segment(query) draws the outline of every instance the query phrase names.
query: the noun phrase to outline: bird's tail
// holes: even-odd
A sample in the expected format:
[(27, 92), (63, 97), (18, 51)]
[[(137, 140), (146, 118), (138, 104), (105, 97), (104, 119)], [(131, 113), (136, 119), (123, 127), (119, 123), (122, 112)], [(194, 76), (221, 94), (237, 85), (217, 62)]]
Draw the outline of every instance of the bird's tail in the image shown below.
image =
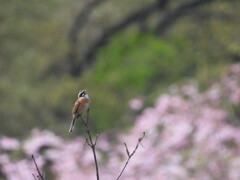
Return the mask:
[(76, 119), (74, 118), (73, 117), (69, 130), (70, 133), (73, 132)]

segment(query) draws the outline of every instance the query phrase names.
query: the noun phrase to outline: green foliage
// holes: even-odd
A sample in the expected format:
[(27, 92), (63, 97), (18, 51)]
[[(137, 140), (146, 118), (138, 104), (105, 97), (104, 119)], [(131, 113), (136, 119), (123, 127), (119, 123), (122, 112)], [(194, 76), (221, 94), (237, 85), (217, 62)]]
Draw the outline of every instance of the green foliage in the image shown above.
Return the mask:
[[(146, 86), (150, 85), (152, 78), (153, 80), (157, 74), (161, 80), (161, 77), (167, 78), (167, 80), (171, 80), (176, 78), (176, 76), (181, 70), (184, 66), (185, 62), (181, 63), (177, 60), (177, 56), (180, 50), (186, 46), (183, 41), (179, 43), (181, 45), (175, 45), (175, 41), (165, 41), (152, 35), (139, 34), (121, 34), (117, 35), (111, 43), (105, 48), (100, 52), (98, 60), (95, 66), (94, 80), (98, 83), (105, 83), (112, 84), (115, 91), (123, 91), (128, 90), (128, 93), (130, 96), (135, 95), (136, 91), (143, 93), (146, 92)], [(169, 66), (171, 64), (173, 68)]]
[[(196, 78), (201, 82), (201, 87), (206, 88), (211, 80), (218, 77), (232, 61), (227, 54), (239, 54), (239, 39), (240, 25), (237, 17), (240, 3), (229, 3), (220, 1), (211, 6), (203, 7), (206, 12), (220, 13), (224, 12), (231, 13), (233, 18), (229, 20), (213, 16), (206, 20), (200, 19), (196, 20), (194, 16), (188, 16), (178, 21), (164, 37), (159, 37), (150, 32), (140, 34), (136, 26), (132, 27), (113, 36), (107, 46), (102, 47), (97, 55), (96, 61), (91, 69), (87, 69), (81, 77), (73, 77), (64, 72), (54, 74), (54, 70), (49, 74), (49, 66), (61, 64), (67, 53), (69, 48), (67, 40), (67, 35), (74, 18), (84, 2), (74, 0), (68, 1), (51, 0), (43, 3), (25, 1), (21, 0), (16, 2), (1, 1), (0, 12), (0, 19), (1, 23), (0, 32), (0, 113), (1, 123), (0, 130), (2, 134), (17, 136), (26, 136), (33, 127), (47, 128), (67, 137), (71, 116), (71, 110), (79, 89), (87, 89), (92, 100), (90, 117), (94, 128), (101, 131), (105, 129), (119, 125), (119, 121), (126, 121), (129, 113), (128, 102), (130, 98), (144, 96), (148, 104), (153, 103), (153, 99), (166, 87), (173, 83), (181, 83), (186, 78)], [(108, 22), (114, 22), (126, 14), (121, 12), (127, 6), (119, 1), (118, 11), (122, 13), (113, 13), (114, 2), (112, 2), (94, 12), (91, 23), (99, 20), (101, 26), (108, 26)], [(139, 1), (133, 1), (126, 11), (130, 12), (139, 5)], [(85, 46), (90, 39), (91, 33), (80, 46)], [(100, 25), (96, 23), (95, 29)]]

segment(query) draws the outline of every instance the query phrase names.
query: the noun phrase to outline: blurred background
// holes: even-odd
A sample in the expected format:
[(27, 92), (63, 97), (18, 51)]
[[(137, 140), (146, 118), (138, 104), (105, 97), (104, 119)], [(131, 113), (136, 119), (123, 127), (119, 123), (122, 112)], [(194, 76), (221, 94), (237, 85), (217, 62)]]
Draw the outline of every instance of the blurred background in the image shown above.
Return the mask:
[(128, 101), (132, 98), (144, 96), (148, 105), (152, 104), (156, 96), (172, 83), (180, 83), (187, 78), (196, 78), (203, 89), (215, 78), (225, 70), (228, 64), (239, 61), (240, 49), (240, 41), (239, 37), (240, 27), (240, 3), (236, 0), (225, 1), (213, 0), (156, 0), (140, 0), (122, 1), (102, 0), (82, 1), (72, 0), (68, 1), (50, 0), (46, 2), (34, 1), (1, 1), (0, 12), (0, 74), (0, 94), (1, 100), (0, 109), (1, 124), (0, 128), (1, 134), (22, 137), (26, 136), (33, 127), (46, 128), (63, 136), (69, 136), (67, 131), (71, 117), (71, 110), (79, 89), (87, 89), (92, 99), (91, 116), (94, 128), (101, 131), (112, 128), (118, 124), (124, 125), (128, 124), (127, 117), (129, 113)]
[[(1, 136), (8, 136), (23, 140), (29, 136), (33, 128), (50, 131), (60, 137), (67, 139), (80, 135), (85, 131), (79, 131), (70, 136), (68, 130), (71, 119), (71, 110), (80, 89), (86, 89), (92, 100), (90, 112), (91, 125), (94, 131), (108, 131), (114, 129), (122, 133), (134, 125), (133, 119), (147, 107), (153, 106), (158, 96), (164, 92), (169, 92), (169, 87), (182, 85), (190, 80), (196, 81), (200, 92), (204, 91), (224, 74), (227, 74), (229, 66), (240, 61), (240, 0), (123, 0), (119, 1), (111, 0), (70, 0), (26, 1), (22, 0), (14, 1), (8, 1), (0, 0), (0, 115), (1, 123), (0, 130)], [(240, 110), (234, 106), (234, 114), (238, 117)], [(17, 157), (22, 157), (18, 153)]]

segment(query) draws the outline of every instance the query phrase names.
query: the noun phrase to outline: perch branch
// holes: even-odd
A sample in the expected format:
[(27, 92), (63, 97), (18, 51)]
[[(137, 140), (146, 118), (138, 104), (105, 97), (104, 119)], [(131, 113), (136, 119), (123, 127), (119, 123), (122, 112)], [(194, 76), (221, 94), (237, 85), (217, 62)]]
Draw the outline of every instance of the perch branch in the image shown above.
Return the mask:
[(135, 153), (139, 146), (139, 145), (145, 136), (145, 132), (143, 132), (142, 138), (141, 136), (138, 140), (138, 142), (135, 148), (131, 154), (130, 153), (128, 147), (126, 143), (124, 143), (128, 157), (128, 159), (127, 159), (125, 164), (121, 171), (116, 179), (116, 180), (120, 180), (119, 179), (123, 173), (129, 162), (132, 157)]
[(97, 180), (101, 179), (99, 177), (99, 171), (97, 158), (96, 153), (96, 144), (100, 133), (99, 131), (96, 137), (95, 141), (93, 141), (92, 135), (88, 125), (89, 111), (88, 109), (87, 114), (87, 118), (85, 119), (81, 116), (80, 115), (81, 121), (84, 125), (86, 129), (86, 132), (88, 137), (86, 139), (87, 144), (91, 147), (94, 158), (95, 166), (96, 170), (96, 174)]
[[(44, 180), (44, 178), (41, 172), (40, 171), (35, 159), (34, 155), (32, 155), (32, 158), (35, 165), (36, 169), (38, 173), (37, 178), (38, 176), (40, 180)], [(34, 179), (36, 179), (35, 175), (33, 174)]]

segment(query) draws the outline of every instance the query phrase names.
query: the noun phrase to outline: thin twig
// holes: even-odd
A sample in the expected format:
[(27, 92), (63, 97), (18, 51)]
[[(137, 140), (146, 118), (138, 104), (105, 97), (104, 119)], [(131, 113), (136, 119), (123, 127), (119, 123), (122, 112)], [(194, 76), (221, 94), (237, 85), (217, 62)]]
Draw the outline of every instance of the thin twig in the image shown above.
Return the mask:
[(100, 132), (98, 132), (96, 136), (96, 138), (94, 144), (96, 146), (98, 138), (100, 134)]
[(80, 117), (82, 121), (82, 122), (84, 125), (85, 126), (88, 137), (89, 138), (86, 138), (87, 145), (88, 144), (91, 148), (93, 153), (95, 165), (96, 170), (96, 174), (97, 180), (101, 179), (100, 178), (99, 175), (99, 171), (97, 158), (96, 153), (96, 149), (95, 149), (98, 137), (100, 133), (98, 133), (94, 142), (93, 141), (92, 137), (88, 124), (89, 112), (89, 108), (87, 111), (87, 117), (85, 120), (81, 115)]
[[(40, 171), (35, 159), (34, 155), (32, 155), (32, 158), (34, 162), (36, 169), (38, 173), (38, 176), (36, 176), (40, 178), (38, 179), (44, 180), (44, 178), (41, 172)], [(33, 175), (35, 179), (37, 178)]]
[(91, 146), (91, 145), (88, 140), (88, 138), (86, 138), (86, 144), (90, 146)]
[(127, 146), (126, 143), (124, 143), (128, 157), (130, 156), (130, 154)]
[(36, 176), (33, 174), (32, 175), (34, 178), (34, 180), (37, 180)]
[(90, 109), (88, 107), (87, 112), (86, 123), (88, 124), (89, 117), (89, 113)]
[(143, 132), (143, 136), (138, 139), (138, 142), (135, 148), (131, 154), (130, 155), (129, 150), (126, 143), (124, 143), (125, 147), (126, 147), (126, 151), (128, 156), (128, 159), (127, 159), (125, 164), (121, 171), (116, 179), (117, 180), (120, 178), (128, 164), (131, 158), (135, 153), (138, 148), (139, 145), (145, 136), (145, 132)]

